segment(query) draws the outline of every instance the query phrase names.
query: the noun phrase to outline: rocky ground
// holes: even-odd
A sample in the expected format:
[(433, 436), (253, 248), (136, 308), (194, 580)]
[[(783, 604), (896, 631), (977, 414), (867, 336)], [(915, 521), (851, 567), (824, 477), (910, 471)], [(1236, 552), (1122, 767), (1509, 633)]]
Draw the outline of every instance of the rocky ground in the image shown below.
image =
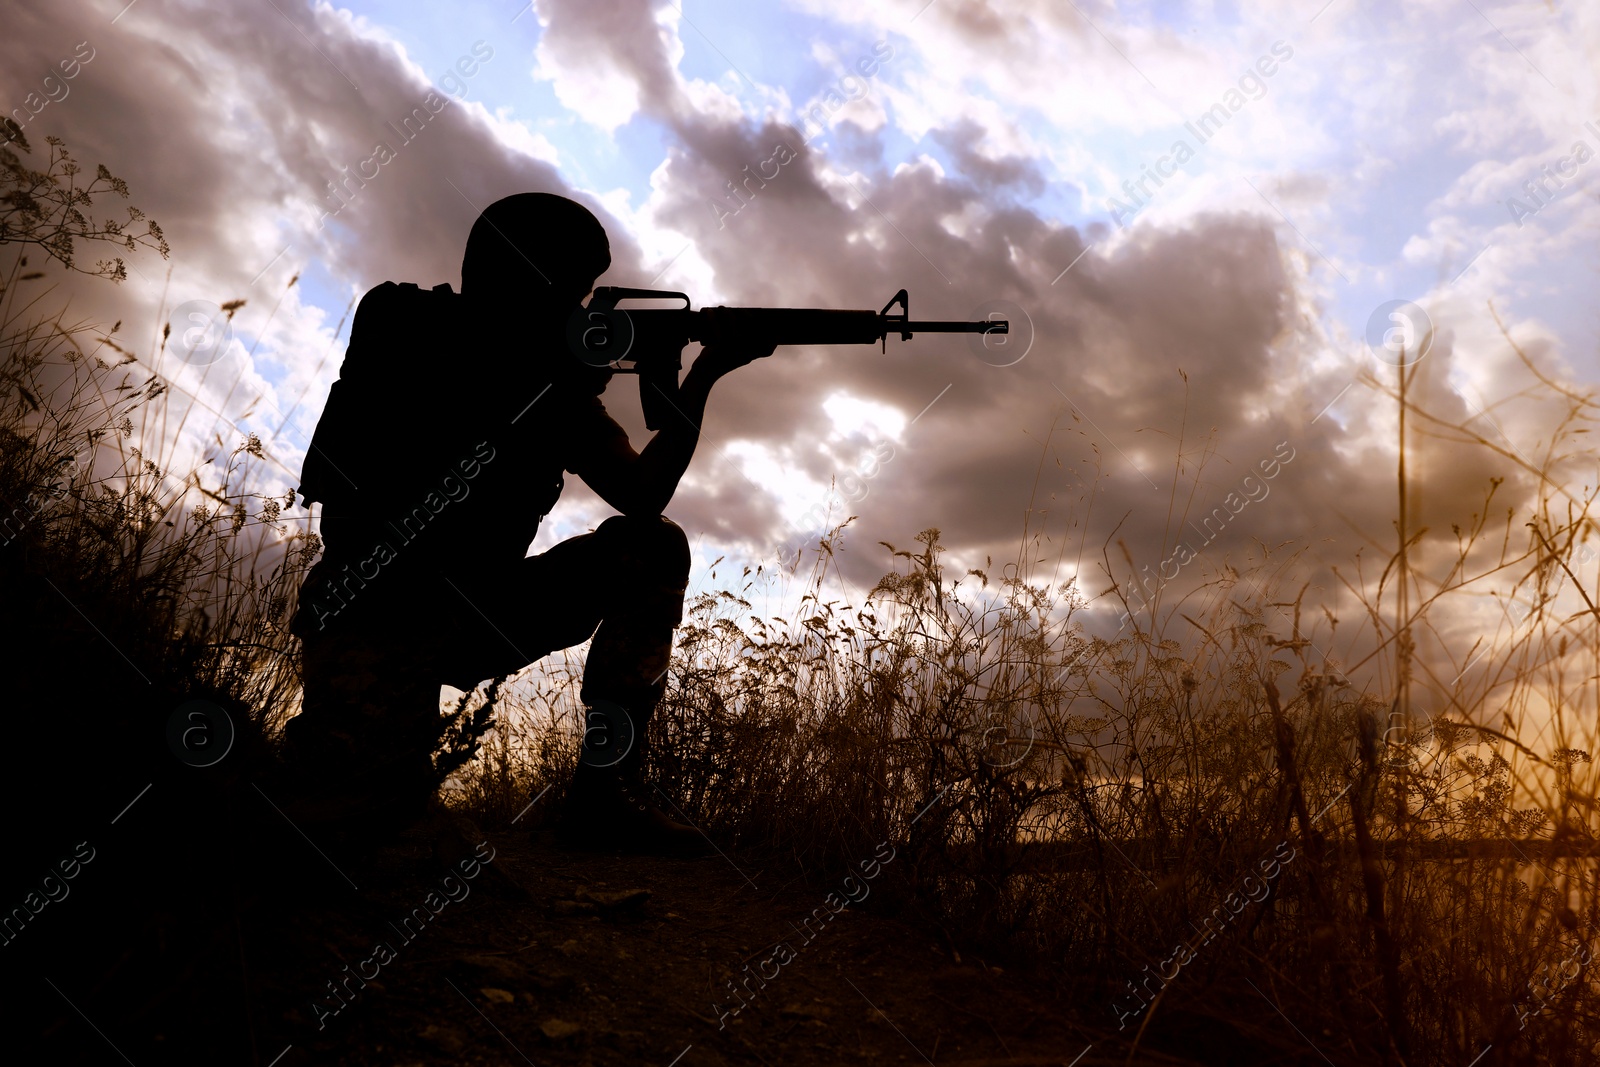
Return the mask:
[[(794, 869), (721, 854), (690, 861), (559, 852), (539, 835), (485, 835), (494, 859), (481, 867), (466, 898), (446, 904), (434, 922), (403, 947), (389, 925), (425, 898), (430, 880), (401, 873), (429, 870), (429, 844), (418, 840), (385, 856), (389, 887), (342, 911), (325, 932), (328, 977), (340, 976), (342, 962), (370, 956), (375, 940), (396, 945), (396, 958), (336, 1015), (322, 1015), (312, 1003), (321, 971), (305, 983), (304, 1004), (289, 1007), (303, 1027), (281, 1067), (297, 1063), (418, 1064), (826, 1064), (855, 1061), (1056, 1064), (1113, 1062), (1095, 1054), (1096, 1037), (1032, 995), (1026, 984), (970, 958), (958, 961), (928, 935), (851, 906), (833, 914), (824, 889), (806, 885)], [(727, 979), (747, 979), (735, 1000)]]
[[(482, 832), (467, 820), (441, 819), (364, 860), (348, 860), (293, 833), (248, 853), (249, 864), (222, 878), (216, 855), (185, 873), (155, 874), (140, 917), (100, 918), (104, 931), (74, 944), (80, 965), (56, 951), (41, 965), (54, 990), (38, 988), (47, 1049), (56, 1063), (197, 1063), (403, 1065), (650, 1064), (664, 1066), (887, 1063), (1065, 1065), (1322, 1062), (1261, 1003), (1258, 1032), (1164, 1006), (1130, 1060), (1132, 1029), (1116, 1035), (1102, 1007), (1053, 1002), (1037, 983), (959, 953), (939, 935), (875, 912), (871, 902), (833, 912), (828, 896), (844, 878), (805, 877), (792, 861), (743, 853), (679, 860), (565, 853), (543, 832)], [(108, 854), (99, 872), (109, 884), (119, 858)], [(75, 913), (86, 921), (100, 910), (91, 898)], [(728, 979), (745, 980), (735, 1000)]]

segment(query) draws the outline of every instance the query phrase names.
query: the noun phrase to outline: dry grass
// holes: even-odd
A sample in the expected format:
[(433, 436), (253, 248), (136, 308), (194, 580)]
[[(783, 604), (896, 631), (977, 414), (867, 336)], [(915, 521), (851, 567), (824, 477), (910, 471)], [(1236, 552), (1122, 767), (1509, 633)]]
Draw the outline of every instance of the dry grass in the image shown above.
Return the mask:
[[(1544, 377), (1542, 396), (1566, 411), (1533, 478), (1541, 488), (1531, 513), (1497, 505), (1498, 480), (1446, 550), (1400, 517), (1400, 542), (1374, 576), (1359, 561), (1336, 572), (1358, 613), (1352, 635), (1330, 606), (1306, 604), (1308, 561), (1289, 551), (1233, 566), (1113, 639), (1091, 636), (1077, 589), (945, 573), (936, 529), (924, 532), (861, 606), (826, 597), (843, 528), (824, 541), (786, 616), (757, 613), (764, 574), (696, 599), (683, 626), (652, 760), (654, 775), (693, 820), (744, 846), (783, 848), (827, 879), (886, 837), (901, 843), (892, 902), (942, 929), (953, 949), (1036, 970), (1074, 998), (1091, 1022), (1132, 1035), (1198, 1014), (1227, 1021), (1245, 1042), (1276, 1016), (1267, 998), (1338, 1063), (1468, 1064), (1492, 1044), (1499, 1062), (1587, 1064), (1600, 1040), (1587, 948), (1600, 925), (1591, 824), (1594, 681), (1600, 672), (1600, 622), (1580, 580), (1591, 497), (1570, 500), (1566, 489), (1597, 400)], [(509, 812), (562, 778), (576, 743), (569, 686), (548, 675), (529, 715), (505, 708), (519, 735), (492, 736), (494, 761), (468, 776), (466, 797), (479, 813)], [(1528, 605), (1496, 633), (1462, 620), (1489, 595)], [(1372, 380), (1418, 423), (1446, 427), (1394, 384)], [(1457, 425), (1454, 440), (1510, 453)]]

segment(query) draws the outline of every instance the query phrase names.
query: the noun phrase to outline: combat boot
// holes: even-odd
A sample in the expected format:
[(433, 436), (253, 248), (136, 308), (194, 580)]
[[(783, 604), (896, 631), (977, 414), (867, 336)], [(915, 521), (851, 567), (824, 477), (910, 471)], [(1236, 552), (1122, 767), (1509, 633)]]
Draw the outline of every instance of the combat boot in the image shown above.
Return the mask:
[(708, 855), (715, 847), (701, 831), (667, 816), (652, 800), (652, 791), (644, 786), (648, 729), (660, 691), (625, 692), (623, 702), (591, 696), (586, 682), (585, 730), (576, 768), (558, 832), (558, 843), (575, 850), (678, 856)]
[(636, 783), (628, 782), (626, 772), (620, 767), (599, 767), (579, 760), (556, 836), (561, 847), (574, 851), (605, 852), (682, 857), (705, 856), (715, 850), (713, 844), (702, 831), (672, 818), (651, 803), (647, 791)]

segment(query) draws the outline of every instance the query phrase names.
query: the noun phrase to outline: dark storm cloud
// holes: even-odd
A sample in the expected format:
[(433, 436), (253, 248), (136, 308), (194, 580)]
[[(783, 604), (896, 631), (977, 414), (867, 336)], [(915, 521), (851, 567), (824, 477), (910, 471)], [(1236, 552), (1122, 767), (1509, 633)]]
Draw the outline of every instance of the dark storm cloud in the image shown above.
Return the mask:
[[(965, 117), (929, 131), (951, 171), (930, 159), (885, 160), (881, 136), (840, 117), (830, 131), (699, 106), (676, 70), (672, 31), (646, 2), (543, 1), (541, 60), (636, 85), (641, 118), (668, 130), (669, 152), (656, 177), (650, 220), (691, 239), (729, 304), (875, 308), (906, 286), (915, 318), (970, 318), (1007, 304), (1026, 358), (975, 355), (965, 339), (928, 335), (875, 347), (786, 351), (725, 381), (713, 397), (702, 454), (670, 511), (689, 531), (757, 555), (790, 547), (798, 536), (774, 496), (733, 470), (729, 442), (747, 440), (821, 485), (846, 472), (866, 437), (836, 444), (834, 459), (818, 445), (834, 428), (821, 403), (837, 392), (879, 402), (915, 417), (857, 499), (836, 502), (837, 515), (860, 515), (846, 564), (852, 581), (867, 584), (889, 563), (877, 540), (902, 544), (934, 525), (965, 564), (1016, 558), (1025, 513), (1058, 544), (1082, 540), (1088, 589), (1106, 588), (1094, 562), (1114, 531), (1140, 565), (1158, 566), (1204, 517), (1223, 507), (1230, 521), (1179, 581), (1245, 552), (1254, 541), (1307, 543), (1340, 560), (1366, 535), (1393, 536), (1393, 454), (1384, 450), (1386, 400), (1357, 385), (1330, 416), (1318, 414), (1357, 373), (1354, 359), (1328, 357), (1293, 251), (1261, 217), (1216, 214), (1115, 235), (1060, 225), (1017, 201), (1043, 182), (1041, 162), (983, 152), (985, 129)], [(463, 241), (478, 208), (512, 191), (572, 192), (556, 168), (505, 147), (469, 106), (451, 101), (407, 144), (391, 128), (441, 90), (331, 9), (247, 4), (221, 19), (200, 6), (138, 4), (112, 26), (110, 9), (71, 3), (15, 13), (0, 49), (0, 93), (19, 104), (39, 71), (88, 38), (97, 56), (27, 131), (65, 135), (81, 160), (105, 163), (133, 184), (136, 201), (167, 227), (176, 267), (169, 300), (246, 296), (262, 312), (294, 271), (313, 258), (361, 291), (384, 279), (456, 283)], [(1469, 511), (1488, 475), (1509, 473), (1439, 442), (1419, 442), (1415, 465), (1427, 477), (1417, 507), (1438, 538)], [(89, 286), (80, 298), (151, 336), (162, 271), (147, 255), (121, 292)], [(1415, 386), (1450, 414), (1475, 418), (1450, 388), (1451, 340), (1442, 332)], [(641, 252), (622, 224), (581, 193), (613, 236), (612, 284), (648, 283)], [(381, 141), (395, 152), (321, 230), (319, 216), (337, 204), (326, 187), (371, 157)], [(300, 332), (279, 345), (292, 385), (308, 379), (326, 347), (287, 342), (315, 340), (313, 308)], [(1283, 445), (1294, 452), (1263, 496), (1232, 512), (1228, 499)], [(641, 428), (624, 380), (608, 397), (631, 429)], [(313, 423), (331, 366), (303, 407), (302, 432)], [(489, 41), (494, 63), (524, 63), (509, 41)], [(249, 283), (286, 244), (293, 248), (254, 287)], [(975, 33), (988, 32), (978, 9), (966, 7)], [(283, 442), (285, 460), (299, 467), (295, 443)], [(876, 77), (896, 78), (893, 60)]]
[(977, 150), (985, 132), (975, 121), (963, 120), (951, 128), (941, 128), (930, 131), (930, 138), (952, 155), (958, 174), (991, 195), (1020, 192), (1035, 196), (1043, 193), (1046, 183), (1038, 161), (1017, 156), (991, 158)]
[[(125, 322), (126, 337), (152, 337), (159, 301), (249, 299), (235, 327), (257, 329), (290, 275), (317, 259), (331, 276), (362, 291), (384, 280), (457, 283), (466, 234), (480, 207), (513, 191), (551, 191), (584, 199), (609, 226), (614, 260), (622, 270), (636, 264), (639, 252), (624, 228), (591, 198), (575, 193), (554, 167), (502, 146), (484, 121), (445, 89), (471, 94), (471, 79), (409, 69), (392, 44), (362, 35), (344, 15), (291, 3), (234, 6), (224, 15), (205, 5), (137, 4), (112, 23), (115, 8), (70, 3), (24, 7), (8, 15), (8, 32), (0, 41), (0, 100), (21, 105), (40, 73), (86, 39), (96, 51), (64, 99), (43, 111), (23, 129), (35, 148), (28, 162), (41, 165), (47, 133), (63, 136), (79, 161), (104, 164), (131, 184), (134, 202), (162, 224), (173, 248), (173, 281), (164, 286), (165, 266), (148, 254), (131, 256), (128, 285), (70, 285), (78, 308)], [(288, 366), (287, 408), (327, 345), (302, 344), (272, 356)], [(278, 448), (295, 469), (332, 366)], [(523, 63), (511, 42), (463, 39), (451, 46), (474, 62)], [(251, 399), (251, 389), (235, 390), (234, 414)], [(297, 340), (313, 341), (314, 311)], [(95, 206), (114, 214), (122, 209), (108, 196)], [(212, 376), (225, 392), (232, 370)], [(329, 331), (341, 308), (327, 309)]]
[[(1393, 530), (1393, 459), (1364, 433), (1381, 427), (1385, 400), (1358, 385), (1344, 422), (1318, 414), (1361, 369), (1355, 360), (1312, 362), (1325, 348), (1296, 290), (1302, 282), (1271, 224), (1246, 214), (1201, 216), (1178, 228), (1138, 228), (1120, 244), (1041, 217), (1007, 195), (1042, 183), (1036, 162), (980, 154), (984, 130), (968, 118), (929, 132), (956, 170), (947, 174), (929, 160), (886, 168), (872, 136), (806, 141), (813, 130), (698, 113), (673, 85), (664, 42), (641, 0), (610, 4), (545, 3), (549, 48), (591, 48), (639, 81), (641, 110), (673, 131), (676, 141), (658, 178), (656, 222), (690, 236), (732, 303), (875, 307), (902, 285), (911, 290), (914, 317), (968, 318), (1000, 300), (1023, 309), (1035, 332), (1027, 358), (1010, 367), (990, 366), (959, 339), (926, 335), (888, 350), (785, 351), (720, 385), (706, 429), (710, 439), (762, 442), (793, 469), (824, 483), (844, 472), (810, 441), (829, 430), (820, 402), (841, 390), (916, 414), (937, 396), (857, 500), (835, 499), (836, 515), (859, 514), (850, 576), (867, 583), (889, 560), (872, 542), (907, 543), (917, 531), (935, 525), (965, 562), (1015, 558), (1026, 512), (1055, 539), (1083, 539), (1086, 560), (1100, 558), (1114, 529), (1139, 564), (1157, 565), (1185, 543), (1203, 560), (1183, 581), (1242, 556), (1255, 543), (1308, 545), (1329, 559), (1345, 559), (1363, 538)], [(1495, 471), (1459, 461), (1461, 450), (1429, 441), (1416, 443), (1416, 469), (1428, 482), (1417, 495), (1421, 518), (1447, 530)], [(747, 529), (707, 497), (686, 493), (673, 509), (689, 527), (717, 527), (751, 546), (793, 544), (791, 528)], [(1442, 337), (1416, 385), (1446, 414), (1469, 416), (1445, 383), (1452, 352)], [(795, 153), (776, 173), (755, 168), (781, 144)], [(1104, 577), (1086, 564), (1088, 588), (1105, 589)], [(1092, 492), (1094, 519), (1083, 525)]]

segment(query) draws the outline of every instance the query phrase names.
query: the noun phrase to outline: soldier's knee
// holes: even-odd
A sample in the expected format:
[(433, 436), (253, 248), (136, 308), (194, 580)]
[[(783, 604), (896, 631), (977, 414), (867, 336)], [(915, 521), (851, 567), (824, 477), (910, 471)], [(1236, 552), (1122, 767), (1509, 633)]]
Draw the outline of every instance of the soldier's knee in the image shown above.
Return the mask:
[(657, 554), (674, 577), (688, 578), (691, 562), (691, 551), (686, 533), (679, 525), (664, 516), (659, 516), (650, 526), (653, 545), (652, 553)]
[(690, 569), (690, 550), (687, 536), (680, 526), (663, 516), (640, 518), (614, 516), (605, 520), (595, 531), (613, 542), (617, 556), (636, 560), (641, 567), (655, 574), (678, 580), (686, 580)]

